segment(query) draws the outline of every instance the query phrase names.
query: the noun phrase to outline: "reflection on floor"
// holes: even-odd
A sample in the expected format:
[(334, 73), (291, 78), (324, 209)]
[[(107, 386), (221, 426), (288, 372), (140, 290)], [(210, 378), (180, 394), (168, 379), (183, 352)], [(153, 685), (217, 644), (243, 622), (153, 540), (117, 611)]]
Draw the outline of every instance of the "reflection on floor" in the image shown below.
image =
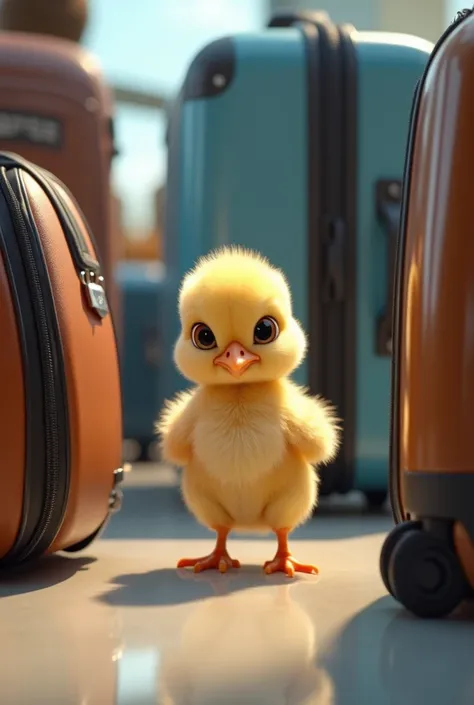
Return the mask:
[(303, 576), (290, 581), (282, 576), (264, 576), (260, 567), (274, 550), (272, 539), (233, 539), (230, 549), (243, 563), (241, 570), (222, 576), (213, 572), (196, 575), (173, 568), (177, 559), (185, 553), (200, 554), (210, 551), (212, 536), (197, 527), (185, 511), (173, 482), (141, 475), (128, 481), (123, 512), (115, 517), (101, 541), (79, 558), (52, 557), (33, 568), (3, 577), (0, 587), (0, 616), (4, 648), (0, 668), (1, 701), (7, 705), (330, 705), (413, 705), (427, 701), (432, 705), (471, 705), (474, 700), (474, 678), (471, 660), (474, 644), (474, 624), (465, 610), (464, 617), (432, 623), (409, 618), (386, 594), (378, 573), (378, 555), (383, 536), (392, 523), (388, 515), (362, 515), (355, 507), (336, 510), (324, 509), (297, 535), (293, 548), (301, 560), (319, 564), (320, 577)]

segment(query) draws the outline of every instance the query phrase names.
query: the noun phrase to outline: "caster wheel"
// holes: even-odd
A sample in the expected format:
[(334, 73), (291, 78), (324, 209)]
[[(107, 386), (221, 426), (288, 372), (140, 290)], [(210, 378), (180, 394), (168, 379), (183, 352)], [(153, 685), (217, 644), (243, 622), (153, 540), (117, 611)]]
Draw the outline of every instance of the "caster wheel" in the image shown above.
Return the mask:
[(427, 618), (443, 617), (448, 615), (461, 603), (468, 593), (467, 583), (456, 555), (446, 543), (422, 530), (413, 529), (413, 531), (406, 530), (397, 540), (388, 564), (388, 581), (392, 588), (396, 599), (408, 610), (417, 616)]
[(371, 490), (364, 493), (367, 503), (369, 510), (373, 511), (377, 511), (381, 510), (387, 498), (387, 492), (384, 490)]
[(421, 522), (405, 521), (404, 522), (397, 524), (387, 536), (382, 546), (380, 557), (380, 573), (385, 587), (390, 594), (395, 597), (392, 587), (389, 580), (389, 565), (393, 552), (401, 537), (408, 531), (421, 530)]

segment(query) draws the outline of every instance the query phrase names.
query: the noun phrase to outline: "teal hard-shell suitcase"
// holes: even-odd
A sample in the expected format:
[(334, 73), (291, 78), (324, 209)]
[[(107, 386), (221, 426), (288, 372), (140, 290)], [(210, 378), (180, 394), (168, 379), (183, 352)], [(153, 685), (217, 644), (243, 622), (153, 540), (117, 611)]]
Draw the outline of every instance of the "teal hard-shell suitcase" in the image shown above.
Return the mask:
[[(385, 499), (388, 473), (391, 318), (391, 260), (397, 235), (404, 157), (413, 92), (431, 51), (431, 43), (413, 36), (374, 32), (358, 32), (351, 26), (335, 26), (324, 13), (301, 13), (275, 16), (265, 31), (222, 38), (206, 46), (192, 61), (171, 115), (168, 133), (169, 150), (165, 252), (168, 276), (164, 349), (170, 352), (179, 328), (175, 302), (180, 278), (199, 256), (222, 244), (235, 243), (257, 249), (285, 271), (291, 284), (295, 312), (309, 334), (309, 357), (293, 377), (334, 402), (344, 422), (344, 443), (336, 463), (322, 470), (322, 494), (359, 488), (374, 502)], [(167, 397), (185, 385), (173, 369), (166, 372)]]
[(162, 348), (160, 321), (165, 271), (160, 262), (145, 262), (123, 261), (117, 269), (117, 280), (121, 293), (123, 322), (121, 368), (123, 391), (124, 439), (133, 446), (132, 452), (125, 450), (130, 459), (149, 459), (149, 451), (153, 451), (154, 437), (154, 424), (160, 410), (160, 373)]

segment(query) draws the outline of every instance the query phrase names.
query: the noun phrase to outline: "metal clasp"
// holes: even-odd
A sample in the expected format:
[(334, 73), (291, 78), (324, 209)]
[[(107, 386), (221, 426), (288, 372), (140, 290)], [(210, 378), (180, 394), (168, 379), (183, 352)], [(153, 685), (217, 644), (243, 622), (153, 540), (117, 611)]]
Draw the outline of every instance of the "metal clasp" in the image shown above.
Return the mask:
[(104, 286), (105, 282), (103, 276), (91, 270), (83, 270), (80, 274), (80, 278), (86, 292), (89, 305), (96, 311), (101, 318), (103, 318), (109, 314), (109, 308)]

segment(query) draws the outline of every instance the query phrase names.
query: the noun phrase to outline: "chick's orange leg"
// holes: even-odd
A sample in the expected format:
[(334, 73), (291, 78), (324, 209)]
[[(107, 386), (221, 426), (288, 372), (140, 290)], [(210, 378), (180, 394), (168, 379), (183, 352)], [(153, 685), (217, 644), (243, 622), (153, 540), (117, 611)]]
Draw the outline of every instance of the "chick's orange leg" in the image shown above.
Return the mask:
[(289, 550), (288, 541), (289, 528), (275, 530), (278, 541), (278, 547), (274, 558), (264, 564), (264, 570), (266, 574), (272, 574), (278, 572), (283, 572), (289, 577), (293, 577), (297, 572), (316, 575), (320, 572), (317, 567), (313, 565), (299, 563), (294, 559)]
[(229, 556), (226, 545), (227, 538), (230, 530), (224, 527), (216, 527), (217, 539), (214, 551), (208, 556), (192, 559), (185, 558), (180, 560), (176, 566), (179, 568), (193, 567), (195, 574), (205, 570), (215, 569), (224, 574), (230, 568), (240, 568), (240, 564), (238, 560), (234, 560)]

